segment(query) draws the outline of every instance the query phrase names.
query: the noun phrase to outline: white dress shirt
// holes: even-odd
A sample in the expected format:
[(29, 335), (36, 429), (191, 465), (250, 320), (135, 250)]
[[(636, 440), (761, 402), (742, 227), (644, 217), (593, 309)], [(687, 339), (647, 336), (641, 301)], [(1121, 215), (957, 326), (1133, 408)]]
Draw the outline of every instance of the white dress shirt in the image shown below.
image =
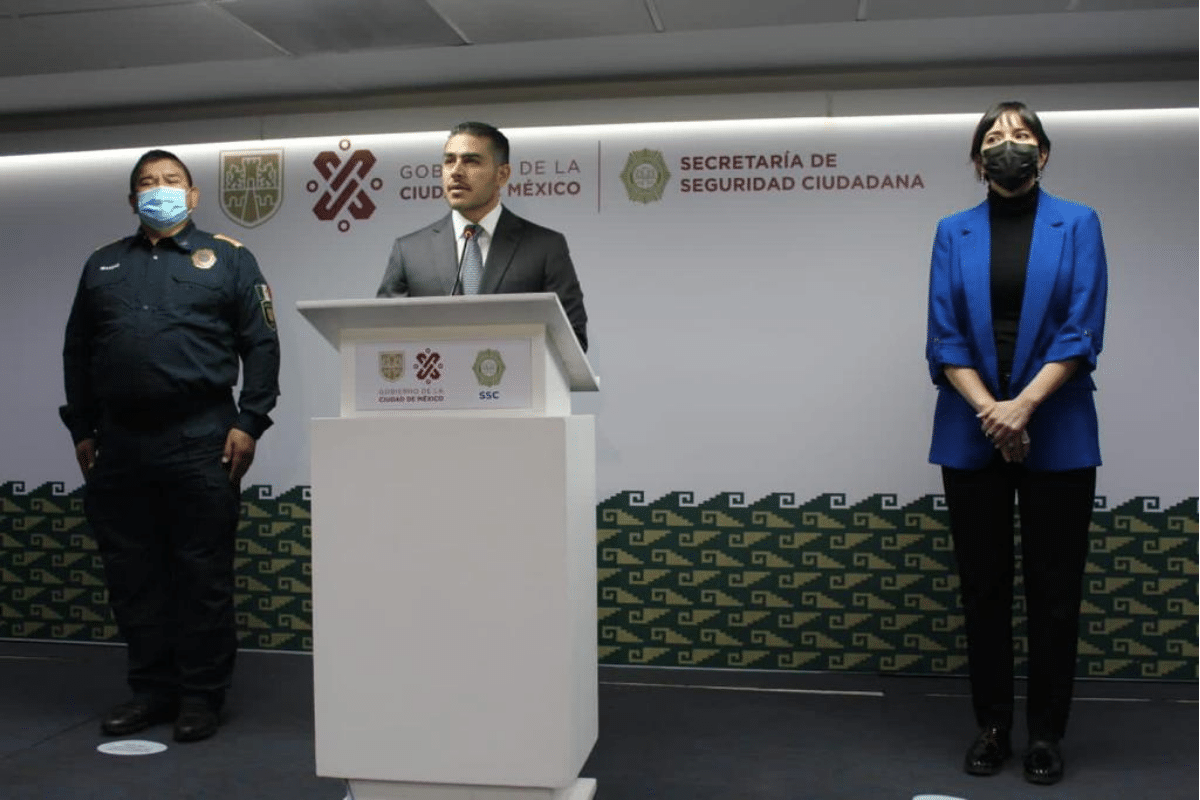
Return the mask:
[(502, 210), (502, 205), (498, 203), (490, 212), (477, 223), (472, 223), (457, 210), (452, 210), (451, 214), (456, 242), (456, 261), (461, 265), (465, 243), (463, 233), (467, 225), (478, 224), (483, 229), (475, 235), (480, 248), (483, 265), (486, 265), (493, 234)]

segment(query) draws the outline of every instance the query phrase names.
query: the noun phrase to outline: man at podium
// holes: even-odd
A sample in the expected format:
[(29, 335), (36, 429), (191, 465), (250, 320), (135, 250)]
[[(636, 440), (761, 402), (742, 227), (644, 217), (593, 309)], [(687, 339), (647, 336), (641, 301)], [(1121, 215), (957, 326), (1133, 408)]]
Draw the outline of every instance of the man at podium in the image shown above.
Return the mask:
[(441, 180), (451, 213), (426, 227), (396, 239), (377, 297), (556, 292), (582, 348), (587, 350), (586, 315), (582, 291), (563, 235), (513, 214), (500, 203), (501, 190), (510, 178), (509, 144), (505, 134), (487, 123), (463, 122), (453, 128), (444, 149)]

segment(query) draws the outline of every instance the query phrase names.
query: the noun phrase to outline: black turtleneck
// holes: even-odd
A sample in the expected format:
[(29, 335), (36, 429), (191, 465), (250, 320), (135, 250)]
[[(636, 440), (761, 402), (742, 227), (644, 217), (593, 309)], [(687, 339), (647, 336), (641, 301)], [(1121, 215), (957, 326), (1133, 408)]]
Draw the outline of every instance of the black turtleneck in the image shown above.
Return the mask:
[(1004, 197), (992, 191), (988, 192), (989, 215), (991, 235), (990, 286), (994, 336), (1001, 380), (1000, 393), (1007, 393), (1021, 311), (1028, 261), (1039, 192), (1037, 184), (1022, 196)]

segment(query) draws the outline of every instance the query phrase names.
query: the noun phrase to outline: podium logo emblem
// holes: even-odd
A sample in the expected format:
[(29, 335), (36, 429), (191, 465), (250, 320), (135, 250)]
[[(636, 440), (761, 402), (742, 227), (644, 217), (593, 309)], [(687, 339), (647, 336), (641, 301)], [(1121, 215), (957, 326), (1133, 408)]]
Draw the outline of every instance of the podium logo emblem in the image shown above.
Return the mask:
[(500, 384), (505, 370), (505, 365), (499, 352), (492, 349), (485, 349), (478, 353), (472, 369), (479, 385), (486, 387), (493, 387)]
[(379, 373), (382, 378), (389, 382), (395, 382), (402, 378), (404, 374), (404, 369), (405, 353), (402, 351), (381, 351), (379, 354)]
[(630, 152), (625, 166), (620, 175), (628, 196), (631, 201), (647, 204), (661, 199), (664, 190), (670, 178), (670, 174), (661, 151), (644, 149)]
[(283, 149), (234, 152), (221, 152), (220, 157), (220, 205), (226, 216), (239, 225), (250, 228), (260, 225), (270, 219), (278, 210), (282, 202), (282, 187)]
[(433, 351), (428, 347), (422, 352), (416, 355), (416, 376), (418, 380), (428, 384), (441, 379), (445, 368), (439, 353)]

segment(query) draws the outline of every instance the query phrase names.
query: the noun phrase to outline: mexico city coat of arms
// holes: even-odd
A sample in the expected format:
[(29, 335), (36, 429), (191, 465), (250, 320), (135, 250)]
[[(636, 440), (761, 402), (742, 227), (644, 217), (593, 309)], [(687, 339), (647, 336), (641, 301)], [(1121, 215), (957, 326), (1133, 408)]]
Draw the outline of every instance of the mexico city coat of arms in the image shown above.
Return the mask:
[(224, 213), (237, 224), (249, 228), (263, 224), (277, 212), (282, 203), (283, 179), (283, 149), (225, 152), (220, 153), (220, 205)]

